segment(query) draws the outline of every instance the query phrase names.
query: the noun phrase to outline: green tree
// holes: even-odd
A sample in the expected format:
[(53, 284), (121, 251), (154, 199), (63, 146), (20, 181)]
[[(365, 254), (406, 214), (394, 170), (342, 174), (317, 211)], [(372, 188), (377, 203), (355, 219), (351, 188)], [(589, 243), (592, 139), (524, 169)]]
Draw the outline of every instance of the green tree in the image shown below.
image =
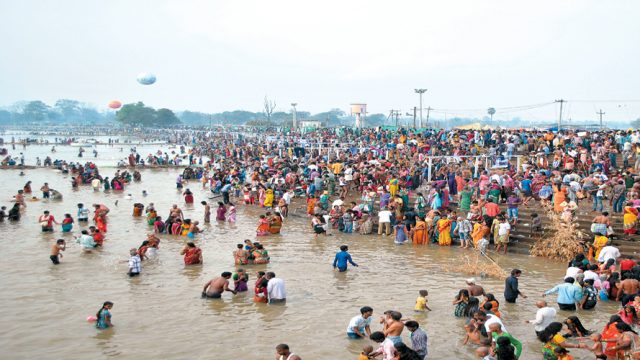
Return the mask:
[(42, 101), (37, 100), (35, 101), (31, 101), (26, 104), (22, 110), (22, 114), (23, 118), (27, 121), (42, 122), (47, 120), (50, 107)]
[(170, 126), (175, 125), (180, 123), (180, 121), (171, 109), (161, 108), (156, 111), (156, 117), (154, 125), (165, 126)]
[(157, 111), (153, 108), (145, 106), (143, 102), (139, 102), (134, 104), (126, 104), (116, 113), (116, 119), (123, 124), (127, 125), (148, 127), (153, 126), (168, 126), (178, 124), (181, 122), (170, 109), (161, 109)]

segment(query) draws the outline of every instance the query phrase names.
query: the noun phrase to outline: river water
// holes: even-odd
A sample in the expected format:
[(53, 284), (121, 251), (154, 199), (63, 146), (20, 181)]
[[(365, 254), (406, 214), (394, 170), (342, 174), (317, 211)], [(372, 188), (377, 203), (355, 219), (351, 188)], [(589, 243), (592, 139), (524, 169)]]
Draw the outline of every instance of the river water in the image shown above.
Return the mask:
[[(234, 296), (225, 292), (222, 301), (202, 300), (200, 296), (203, 284), (211, 278), (234, 268), (232, 252), (242, 239), (254, 239), (260, 208), (238, 205), (238, 223), (212, 223), (196, 240), (203, 250), (204, 262), (202, 266), (185, 267), (179, 254), (186, 238), (163, 235), (157, 261), (143, 262), (143, 275), (131, 280), (127, 275), (128, 248), (139, 246), (150, 229), (143, 219), (131, 217), (133, 202), (154, 203), (164, 218), (173, 203), (182, 207), (186, 217), (202, 221), (203, 210), (199, 203), (210, 195), (194, 181), (188, 185), (196, 194), (196, 206), (186, 207), (174, 183), (179, 169), (148, 169), (142, 171), (142, 182), (132, 184), (122, 193), (94, 192), (87, 186), (73, 192), (69, 177), (53, 169), (25, 170), (25, 177), (12, 170), (2, 170), (2, 204), (9, 207), (11, 198), (28, 180), (33, 181), (34, 195), (45, 180), (64, 195), (63, 201), (30, 201), (24, 217), (18, 223), (0, 222), (0, 252), (3, 256), (0, 266), (0, 345), (5, 359), (61, 358), (184, 359), (274, 359), (274, 345), (285, 342), (304, 359), (355, 359), (368, 340), (353, 341), (346, 338), (345, 331), (349, 320), (365, 305), (373, 307), (376, 320), (385, 310), (393, 309), (417, 320), (429, 335), (429, 359), (474, 359), (474, 346), (462, 346), (464, 320), (454, 318), (451, 302), (459, 289), (464, 287), (465, 274), (443, 272), (442, 267), (463, 254), (458, 248), (395, 246), (391, 237), (366, 236), (337, 234), (315, 240), (303, 209), (303, 200), (297, 199), (280, 235), (261, 238), (272, 258), (269, 265), (248, 266), (252, 285), (257, 270), (272, 270), (287, 283), (287, 305), (273, 306), (252, 303), (252, 292)], [(535, 338), (532, 326), (523, 322), (536, 316), (535, 302), (543, 291), (562, 280), (565, 264), (519, 255), (494, 257), (507, 270), (516, 267), (523, 269), (521, 289), (529, 298), (519, 300), (518, 305), (501, 304), (504, 322), (509, 331), (524, 343), (523, 359), (540, 359), (540, 344)], [(112, 209), (104, 248), (91, 254), (84, 254), (72, 238), (80, 232), (79, 226), (70, 234), (40, 232), (37, 217), (47, 208), (59, 221), (66, 212), (73, 214), (79, 201), (86, 204), (103, 203)], [(596, 312), (582, 311), (578, 314), (587, 328), (600, 331), (608, 316), (616, 311), (616, 303), (599, 304)], [(113, 329), (101, 332), (85, 321), (107, 300), (113, 301)], [(330, 264), (340, 244), (349, 244), (353, 259), (362, 266), (343, 273), (334, 272)], [(66, 238), (68, 246), (59, 266), (52, 265), (48, 257), (50, 248), (57, 238)], [(429, 305), (434, 311), (416, 315), (412, 309), (420, 288), (429, 290)], [(483, 279), (479, 283), (502, 300), (503, 280)], [(574, 358), (592, 358), (583, 350), (574, 350)], [(114, 169), (103, 169), (103, 175), (112, 176)], [(559, 321), (571, 313), (559, 312)], [(133, 201), (123, 198), (128, 193), (133, 194)], [(381, 327), (374, 321), (373, 331)], [(150, 195), (141, 197), (142, 189)]]

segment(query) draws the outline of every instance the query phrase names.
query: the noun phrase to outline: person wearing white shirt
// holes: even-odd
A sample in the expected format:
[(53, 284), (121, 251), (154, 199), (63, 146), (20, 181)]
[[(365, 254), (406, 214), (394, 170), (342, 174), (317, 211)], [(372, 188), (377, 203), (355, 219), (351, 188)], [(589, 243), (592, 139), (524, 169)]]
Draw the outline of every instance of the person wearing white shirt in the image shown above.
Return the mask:
[(583, 272), (582, 269), (575, 267), (570, 267), (568, 268), (567, 269), (564, 278), (565, 279), (569, 278), (570, 277), (575, 279), (578, 274)]
[(378, 221), (378, 233), (380, 236), (383, 232), (383, 227), (385, 230), (385, 235), (389, 235), (391, 230), (391, 225), (390, 227), (392, 213), (385, 207), (378, 213), (379, 218)]
[(601, 249), (598, 259), (597, 258), (598, 262), (603, 263), (607, 262), (607, 260), (611, 259), (615, 260), (621, 256), (619, 249), (615, 247), (610, 245), (610, 241), (609, 244)]
[(478, 311), (473, 315), (475, 320), (484, 323), (485, 330), (490, 334), (491, 332), (489, 328), (490, 324), (496, 323), (500, 324), (502, 332), (508, 332), (506, 328), (502, 322), (500, 318), (494, 315), (485, 313), (484, 311)]
[(531, 320), (525, 321), (530, 324), (533, 324), (536, 334), (537, 335), (543, 331), (549, 324), (555, 321), (556, 315), (556, 310), (548, 305), (546, 301), (539, 301), (535, 303), (538, 308), (535, 320)]
[(268, 300), (270, 304), (277, 303), (284, 303), (286, 300), (286, 292), (284, 280), (276, 277), (275, 273), (271, 272), (266, 272), (266, 278), (268, 282), (267, 286)]
[(288, 207), (291, 204), (291, 200), (293, 196), (293, 192), (294, 191), (290, 190), (286, 192), (282, 196)]
[(339, 207), (343, 205), (344, 204), (344, 200), (343, 198), (339, 198), (334, 201), (333, 200), (332, 207), (332, 208), (337, 206)]

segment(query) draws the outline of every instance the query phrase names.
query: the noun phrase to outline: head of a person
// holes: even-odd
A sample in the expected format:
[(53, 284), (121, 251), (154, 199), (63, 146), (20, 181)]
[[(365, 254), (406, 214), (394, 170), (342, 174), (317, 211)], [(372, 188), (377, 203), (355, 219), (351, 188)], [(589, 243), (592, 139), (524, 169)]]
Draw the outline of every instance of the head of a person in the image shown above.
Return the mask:
[(420, 290), (419, 293), (420, 296), (424, 297), (428, 296), (428, 291), (426, 290)]
[(207, 205), (207, 202), (205, 201), (201, 201), (202, 206), (203, 205)]
[(348, 246), (346, 245), (341, 245), (340, 248), (341, 251), (348, 251)]
[(63, 239), (59, 239), (55, 242), (59, 245), (65, 244), (65, 240)]
[(133, 256), (137, 255), (137, 249), (135, 248), (131, 248), (129, 251), (131, 256)]
[(276, 346), (276, 349), (277, 355), (286, 356), (290, 355), (290, 350), (288, 345), (286, 344), (280, 344)]
[(489, 347), (483, 346), (482, 346), (476, 349), (476, 356), (481, 359), (482, 359), (489, 355), (490, 354), (490, 350)]
[(552, 322), (541, 332), (538, 334), (538, 338), (541, 342), (545, 343), (549, 341), (557, 334), (562, 330), (563, 324), (559, 322)]
[(566, 283), (573, 284), (575, 282), (575, 278), (571, 277), (568, 277), (564, 279), (565, 284)]
[(231, 278), (232, 274), (231, 272), (222, 272), (221, 275), (221, 277), (227, 279)]
[(473, 316), (475, 320), (483, 322), (486, 321), (487, 315), (484, 311), (479, 310), (474, 313)]
[(466, 289), (461, 289), (456, 297), (457, 300), (464, 299), (468, 299), (469, 297), (469, 291)]
[(265, 276), (266, 276), (267, 279), (272, 279), (276, 277), (276, 274), (273, 272), (267, 272)]
[(372, 353), (373, 351), (373, 347), (370, 345), (365, 345), (362, 352), (364, 355), (368, 355)]
[(365, 306), (360, 309), (360, 312), (363, 318), (365, 318), (365, 319), (373, 315), (373, 310), (372, 308), (368, 306)]
[(536, 307), (541, 308), (543, 308), (547, 306), (547, 302), (543, 300), (541, 300), (536, 302)]
[(515, 277), (519, 277), (522, 273), (523, 272), (519, 269), (513, 269), (511, 272), (511, 276)]
[(400, 312), (396, 311), (392, 311), (389, 313), (389, 317), (394, 320), (396, 321), (400, 321), (402, 318), (402, 314)]
[(377, 343), (382, 343), (385, 339), (386, 338), (384, 334), (382, 332), (378, 331), (371, 333), (370, 337), (370, 341), (371, 340)]
[(410, 332), (413, 332), (419, 328), (419, 323), (415, 321), (411, 320), (405, 323), (405, 325)]

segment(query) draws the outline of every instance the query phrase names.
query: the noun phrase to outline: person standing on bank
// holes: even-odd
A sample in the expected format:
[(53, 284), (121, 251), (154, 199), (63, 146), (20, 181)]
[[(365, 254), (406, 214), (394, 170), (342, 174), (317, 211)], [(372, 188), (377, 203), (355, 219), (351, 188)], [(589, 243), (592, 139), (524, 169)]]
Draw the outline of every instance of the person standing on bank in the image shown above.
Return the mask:
[(515, 303), (518, 296), (526, 299), (528, 297), (519, 290), (518, 285), (518, 279), (522, 272), (520, 269), (513, 269), (510, 276), (505, 280), (505, 288), (504, 293), (505, 301), (509, 303)]

